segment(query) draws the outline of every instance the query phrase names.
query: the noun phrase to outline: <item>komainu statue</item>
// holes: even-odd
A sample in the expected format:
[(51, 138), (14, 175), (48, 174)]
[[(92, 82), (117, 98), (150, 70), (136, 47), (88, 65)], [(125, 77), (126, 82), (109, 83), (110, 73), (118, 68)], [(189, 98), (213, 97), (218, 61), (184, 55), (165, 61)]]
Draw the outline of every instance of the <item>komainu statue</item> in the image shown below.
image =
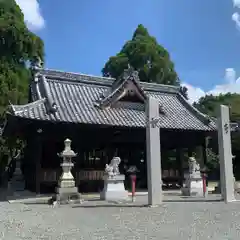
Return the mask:
[(109, 200), (113, 201), (126, 200), (128, 199), (128, 191), (125, 190), (124, 182), (125, 178), (125, 175), (119, 173), (119, 166), (122, 160), (118, 157), (114, 157), (110, 162), (109, 164), (106, 164), (105, 171), (105, 173), (103, 177), (104, 183), (104, 187), (100, 194), (100, 198), (103, 200)]
[(119, 157), (115, 157), (111, 160), (110, 164), (106, 164), (105, 169), (105, 173), (110, 177), (112, 177), (120, 174), (119, 169), (119, 164), (121, 163), (121, 159)]
[(200, 166), (197, 162), (195, 158), (196, 157), (190, 157), (189, 160), (189, 173), (191, 174), (195, 174), (196, 172), (200, 172)]

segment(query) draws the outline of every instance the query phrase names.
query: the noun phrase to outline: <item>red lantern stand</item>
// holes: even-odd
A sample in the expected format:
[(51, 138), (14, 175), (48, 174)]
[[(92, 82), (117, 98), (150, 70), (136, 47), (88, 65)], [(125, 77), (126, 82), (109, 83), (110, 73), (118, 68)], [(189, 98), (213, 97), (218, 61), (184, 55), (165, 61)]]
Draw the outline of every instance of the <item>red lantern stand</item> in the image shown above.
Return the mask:
[(135, 200), (136, 186), (136, 174), (131, 174), (130, 176), (131, 180), (132, 194), (132, 202), (136, 201)]

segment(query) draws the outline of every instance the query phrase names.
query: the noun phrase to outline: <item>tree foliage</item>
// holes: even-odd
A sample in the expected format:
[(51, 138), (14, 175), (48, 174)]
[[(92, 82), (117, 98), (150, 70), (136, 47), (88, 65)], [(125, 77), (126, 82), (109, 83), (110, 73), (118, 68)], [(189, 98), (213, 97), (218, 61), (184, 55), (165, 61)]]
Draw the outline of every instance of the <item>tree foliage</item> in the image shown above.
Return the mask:
[[(217, 107), (221, 104), (229, 106), (230, 110), (230, 121), (233, 122), (240, 124), (240, 94), (235, 94), (227, 93), (229, 94), (224, 94), (217, 96), (209, 95), (201, 98), (198, 103), (194, 103), (194, 106), (200, 110), (200, 111), (213, 117), (217, 117)], [(232, 153), (237, 157), (233, 160), (235, 168), (235, 173), (239, 179), (240, 175), (240, 142), (240, 132), (238, 131), (236, 132), (232, 132), (231, 136), (232, 140)], [(216, 153), (218, 150), (217, 137), (216, 135), (214, 139), (213, 137), (209, 143), (209, 147), (213, 149)]]
[(1, 51), (0, 58), (0, 113), (2, 113), (7, 105), (11, 102), (15, 104), (20, 104), (27, 101), (29, 80), (30, 76), (30, 67), (35, 62), (38, 57), (43, 60), (44, 54), (43, 48), (44, 48), (42, 40), (27, 28), (24, 22), (24, 16), (19, 7), (14, 0), (2, 0), (0, 3), (0, 47)]
[[(229, 94), (224, 94), (217, 96), (210, 95), (201, 98), (198, 103), (194, 103), (195, 108), (196, 107), (202, 112), (209, 115), (210, 116), (217, 117), (217, 107), (221, 104), (229, 106), (230, 110), (230, 120), (231, 122), (235, 122), (240, 124), (240, 94), (235, 94), (227, 93)], [(233, 147), (233, 151), (240, 151), (240, 133), (238, 132), (234, 132), (232, 133)], [(240, 159), (240, 154), (239, 157)]]
[(217, 107), (221, 104), (226, 105), (230, 107), (230, 115), (231, 121), (240, 121), (240, 95), (238, 94), (234, 94), (228, 93), (226, 94), (221, 94), (218, 96), (208, 95), (204, 97), (200, 98), (201, 99), (197, 102), (199, 103), (194, 103), (195, 108), (196, 107), (202, 112), (214, 117), (217, 117)]
[[(103, 76), (118, 78), (129, 65), (139, 72), (139, 77), (141, 81), (146, 82), (152, 82), (156, 83), (174, 85), (179, 86), (180, 82), (176, 72), (174, 68), (174, 65), (170, 58), (170, 56), (168, 52), (165, 48), (158, 44), (156, 39), (152, 36), (150, 36), (147, 30), (143, 25), (139, 25), (135, 31), (131, 40), (126, 42), (121, 51), (115, 56), (110, 57), (102, 70)], [(186, 92), (183, 94), (186, 95)]]
[[(43, 62), (44, 54), (44, 46), (42, 40), (27, 28), (24, 22), (24, 16), (19, 7), (14, 0), (1, 0), (0, 3), (0, 117), (2, 122), (3, 118), (3, 114), (10, 101), (13, 104), (19, 104), (26, 103), (28, 100), (29, 80), (31, 76), (31, 66), (40, 58)], [(12, 157), (16, 149), (20, 147), (16, 140), (12, 137), (8, 138), (0, 138), (0, 170), (5, 168), (4, 167), (7, 163), (2, 160), (4, 159), (8, 160), (8, 156)]]

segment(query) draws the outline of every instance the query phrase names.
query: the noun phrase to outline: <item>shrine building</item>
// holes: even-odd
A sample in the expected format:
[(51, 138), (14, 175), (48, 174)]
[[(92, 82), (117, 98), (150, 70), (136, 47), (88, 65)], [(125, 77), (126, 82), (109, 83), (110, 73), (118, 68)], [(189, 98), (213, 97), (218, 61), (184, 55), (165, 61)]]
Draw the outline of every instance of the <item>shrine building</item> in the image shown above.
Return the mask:
[(64, 149), (64, 141), (67, 137), (72, 140), (72, 148), (77, 154), (73, 171), (80, 192), (99, 191), (102, 185), (102, 179), (104, 172), (105, 164), (110, 162), (113, 156), (119, 156), (122, 160), (120, 171), (126, 172), (126, 168), (133, 165), (138, 168), (138, 188), (146, 188), (147, 183), (145, 135), (146, 131), (145, 104), (147, 96), (149, 95), (159, 100), (162, 170), (163, 181), (170, 181), (183, 182), (183, 172), (186, 162), (186, 158), (194, 152), (203, 164), (206, 160), (206, 153), (205, 144), (206, 137), (216, 133), (216, 124), (212, 119), (198, 111), (181, 95), (180, 87), (151, 83), (139, 82), (138, 73), (130, 69), (126, 70), (119, 79), (115, 79), (36, 68), (29, 89), (29, 103), (25, 105), (10, 105), (7, 112), (7, 118), (4, 130), (4, 136), (18, 137), (26, 142), (22, 161), (27, 189), (37, 192), (48, 191), (53, 191), (57, 183), (61, 169), (60, 164), (62, 159), (57, 155)]

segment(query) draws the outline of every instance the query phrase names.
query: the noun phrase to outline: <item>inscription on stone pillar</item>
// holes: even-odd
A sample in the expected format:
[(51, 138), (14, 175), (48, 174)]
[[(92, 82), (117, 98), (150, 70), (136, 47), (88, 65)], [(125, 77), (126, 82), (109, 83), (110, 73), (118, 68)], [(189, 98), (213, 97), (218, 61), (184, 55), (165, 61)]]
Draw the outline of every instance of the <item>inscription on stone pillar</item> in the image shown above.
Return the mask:
[(234, 192), (233, 171), (232, 161), (233, 155), (232, 157), (231, 142), (230, 130), (229, 113), (229, 108), (226, 106), (222, 105), (219, 107), (218, 128), (218, 141), (219, 149), (220, 171), (221, 192), (223, 199), (226, 203), (231, 202), (235, 200)]
[(148, 186), (148, 201), (149, 205), (157, 205), (162, 203), (162, 188), (161, 165), (161, 153), (160, 140), (159, 117), (159, 102), (156, 98), (148, 97), (147, 101), (146, 112), (146, 138), (147, 160), (147, 164)]

